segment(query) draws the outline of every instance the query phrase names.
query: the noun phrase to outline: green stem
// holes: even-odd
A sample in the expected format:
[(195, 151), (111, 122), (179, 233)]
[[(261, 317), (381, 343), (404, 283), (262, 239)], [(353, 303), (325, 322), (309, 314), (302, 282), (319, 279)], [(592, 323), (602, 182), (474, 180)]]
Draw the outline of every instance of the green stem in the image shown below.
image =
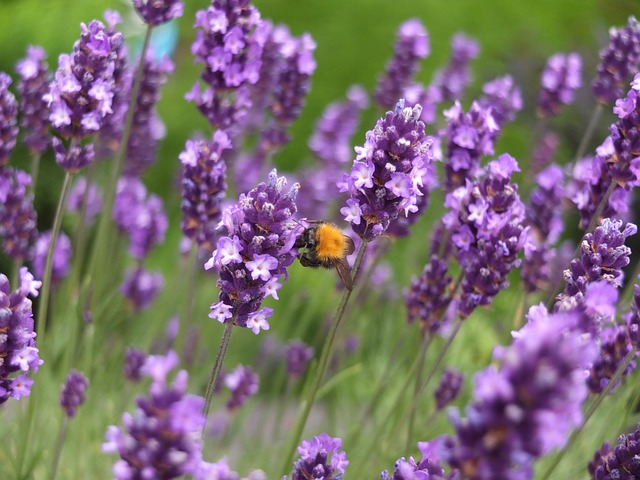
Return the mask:
[[(184, 282), (186, 290), (184, 294), (179, 321), (178, 337), (175, 345), (176, 350), (182, 351), (183, 345), (190, 319), (193, 317), (193, 309), (194, 303), (197, 256), (199, 248), (197, 242), (193, 242), (187, 257), (183, 263), (183, 272), (186, 276), (187, 281)], [(183, 275), (179, 278), (185, 278)]]
[(589, 143), (592, 137), (603, 109), (602, 104), (598, 103), (594, 109), (591, 116), (589, 123), (582, 138), (578, 148), (573, 161), (574, 165), (579, 159), (583, 157)]
[(551, 464), (547, 469), (540, 480), (548, 480), (555, 469), (558, 466), (565, 454), (574, 443), (578, 436), (582, 431), (588, 421), (605, 398), (611, 391), (620, 379), (628, 365), (632, 361), (636, 354), (636, 349), (634, 348), (626, 355), (623, 361), (614, 374), (603, 391), (598, 394), (595, 399), (590, 405), (586, 412), (583, 420), (579, 427), (572, 431), (566, 444), (558, 453)]
[[(212, 399), (222, 366), (227, 353), (233, 328), (232, 318), (231, 321), (225, 324), (222, 338), (214, 364), (210, 373), (205, 395), (205, 403), (203, 408), (203, 412), (205, 419), (208, 417)], [(203, 427), (203, 434), (206, 427), (206, 419)], [(204, 443), (204, 434), (203, 436), (203, 445)]]
[[(423, 329), (422, 334), (422, 338), (418, 369), (415, 379), (414, 392), (414, 399), (417, 399), (420, 390), (421, 380), (423, 374), (425, 361), (428, 348), (430, 342), (431, 336), (426, 334)], [(405, 452), (408, 453), (411, 447), (413, 437), (416, 411), (413, 408), (409, 419), (407, 431), (407, 438), (405, 446)]]
[[(285, 472), (290, 469), (291, 461), (301, 437), (322, 380), (326, 372), (337, 331), (343, 318), (352, 290), (345, 289), (337, 310), (322, 351), (314, 379), (309, 392), (302, 402), (297, 420), (291, 436), (291, 441), (289, 447), (285, 452), (284, 462), (280, 472)], [(360, 246), (355, 263), (352, 270), (352, 277), (355, 283), (365, 253), (368, 242), (363, 240)]]
[(51, 288), (51, 279), (54, 250), (60, 230), (63, 216), (63, 211), (73, 174), (66, 172), (56, 211), (46, 258), (45, 269), (42, 281), (42, 285), (38, 315), (36, 319), (38, 323), (38, 343), (42, 345), (46, 332), (46, 326)]
[(30, 194), (35, 192), (38, 175), (40, 163), (41, 155), (40, 153), (33, 153), (31, 161), (31, 179)]
[(57, 474), (59, 463), (61, 456), (63, 446), (69, 421), (69, 418), (65, 415), (58, 435), (58, 439), (56, 444), (54, 457), (52, 466), (50, 474), (50, 480), (55, 480)]
[[(139, 94), (146, 56), (153, 26), (148, 26), (146, 32), (132, 89), (122, 135), (117, 154), (113, 162), (111, 176), (105, 191), (103, 209), (98, 226), (95, 244), (91, 257), (89, 272), (96, 284), (105, 282), (100, 281), (106, 270), (105, 265), (111, 255), (107, 254), (111, 239), (113, 229), (111, 228), (113, 207), (118, 179), (121, 173), (128, 144), (131, 133), (134, 115)], [(99, 299), (102, 293), (101, 287), (96, 286), (94, 298)]]

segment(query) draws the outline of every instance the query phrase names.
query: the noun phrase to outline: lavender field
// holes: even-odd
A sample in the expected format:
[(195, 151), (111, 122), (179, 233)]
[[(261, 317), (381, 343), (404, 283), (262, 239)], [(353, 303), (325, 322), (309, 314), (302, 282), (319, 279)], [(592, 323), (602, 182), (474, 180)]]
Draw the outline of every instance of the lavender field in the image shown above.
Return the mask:
[(21, 0), (0, 3), (0, 319), (0, 479), (66, 479), (329, 480), (350, 479), (413, 480), (640, 479), (640, 394), (637, 358), (640, 345), (640, 271), (636, 186), (640, 186), (640, 27), (632, 1), (497, 2), (303, 2), (231, 0), (102, 0), (94, 2)]

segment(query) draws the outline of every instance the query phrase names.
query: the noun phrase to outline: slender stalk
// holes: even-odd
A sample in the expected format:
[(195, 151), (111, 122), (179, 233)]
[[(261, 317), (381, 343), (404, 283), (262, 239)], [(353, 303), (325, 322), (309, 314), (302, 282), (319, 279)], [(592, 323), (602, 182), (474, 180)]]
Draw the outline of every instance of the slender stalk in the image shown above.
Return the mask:
[[(317, 393), (323, 378), (326, 372), (337, 331), (344, 316), (345, 310), (352, 292), (351, 290), (345, 289), (337, 310), (322, 351), (314, 380), (308, 392), (302, 402), (297, 420), (291, 436), (291, 442), (284, 458), (284, 463), (280, 472), (286, 472), (290, 468), (291, 460), (294, 455), (296, 447), (300, 440), (310, 412), (316, 398)], [(355, 263), (352, 270), (352, 279), (356, 280), (368, 242), (363, 240), (360, 246)]]
[(40, 301), (38, 313), (36, 320), (38, 324), (38, 341), (41, 345), (46, 332), (46, 326), (51, 288), (51, 280), (54, 249), (60, 230), (62, 221), (63, 211), (73, 174), (66, 172), (57, 207), (53, 224), (50, 242), (48, 248), (40, 295)]
[[(205, 403), (203, 409), (203, 413), (206, 419), (208, 416), (213, 395), (228, 348), (234, 324), (231, 322), (226, 323), (217, 355), (209, 377), (205, 395)], [(203, 433), (206, 427), (206, 420), (203, 429)], [(204, 441), (204, 435), (203, 437), (203, 443)]]
[[(420, 390), (421, 383), (427, 351), (430, 343), (431, 336), (426, 334), (424, 330), (421, 330), (422, 335), (421, 348), (419, 360), (418, 371), (415, 377), (414, 394), (414, 398), (417, 397)], [(410, 415), (407, 431), (407, 438), (405, 446), (405, 452), (409, 452), (410, 450), (414, 432), (415, 416), (416, 411), (413, 409)]]
[[(196, 268), (197, 264), (196, 261), (199, 248), (197, 242), (192, 242), (191, 248), (187, 257), (183, 263), (182, 267), (183, 273), (188, 281), (184, 282), (186, 290), (183, 297), (182, 308), (180, 313), (178, 335), (178, 339), (176, 343), (176, 348), (182, 350), (187, 329), (190, 319), (193, 317), (193, 311), (195, 290)], [(181, 278), (185, 278), (183, 275)]]
[(582, 138), (578, 148), (574, 157), (573, 164), (574, 164), (583, 156), (592, 137), (596, 127), (599, 119), (603, 110), (602, 104), (598, 103), (594, 109), (591, 116), (589, 123)]
[(33, 153), (31, 161), (31, 185), (29, 189), (30, 193), (35, 193), (37, 181), (39, 169), (41, 156), (39, 153)]
[(616, 371), (603, 391), (599, 393), (589, 407), (582, 422), (579, 427), (572, 431), (566, 444), (558, 453), (551, 464), (539, 480), (548, 480), (555, 469), (561, 461), (565, 454), (574, 443), (579, 434), (581, 433), (588, 421), (605, 398), (612, 390), (633, 358), (635, 357), (637, 351), (634, 347), (625, 357), (623, 361)]
[(57, 474), (59, 463), (61, 456), (64, 440), (68, 426), (69, 418), (65, 415), (58, 435), (58, 439), (56, 444), (54, 457), (52, 466), (49, 478), (51, 480), (55, 480)]
[[(113, 207), (118, 179), (121, 173), (132, 127), (135, 109), (139, 94), (146, 56), (153, 26), (147, 26), (139, 61), (133, 84), (122, 135), (117, 154), (113, 162), (111, 176), (105, 191), (103, 209), (98, 226), (94, 248), (91, 257), (89, 273), (97, 284), (101, 274), (105, 270), (104, 266), (110, 256), (106, 254), (108, 246), (111, 242), (111, 227)], [(96, 287), (95, 298), (100, 298), (102, 293), (101, 288)]]

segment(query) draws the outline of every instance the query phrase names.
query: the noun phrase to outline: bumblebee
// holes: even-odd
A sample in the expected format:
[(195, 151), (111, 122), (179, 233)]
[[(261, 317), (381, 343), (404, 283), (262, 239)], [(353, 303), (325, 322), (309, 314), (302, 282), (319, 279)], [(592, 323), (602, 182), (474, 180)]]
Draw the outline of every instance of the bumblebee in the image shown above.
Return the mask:
[(329, 269), (335, 268), (346, 289), (351, 291), (353, 285), (351, 275), (351, 269), (347, 261), (346, 257), (354, 252), (355, 248), (353, 240), (342, 232), (336, 225), (327, 221), (308, 221), (309, 225), (303, 232), (294, 245), (298, 250), (298, 258), (302, 266), (315, 268), (322, 267)]

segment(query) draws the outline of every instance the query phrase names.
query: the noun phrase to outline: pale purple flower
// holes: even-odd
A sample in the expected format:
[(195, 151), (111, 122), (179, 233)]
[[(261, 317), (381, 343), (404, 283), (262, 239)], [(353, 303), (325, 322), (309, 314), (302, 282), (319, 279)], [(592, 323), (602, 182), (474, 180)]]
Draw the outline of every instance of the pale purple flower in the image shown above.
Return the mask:
[(285, 353), (286, 363), (286, 371), (289, 376), (294, 378), (302, 376), (304, 373), (308, 363), (314, 356), (314, 348), (305, 344), (304, 342), (297, 340), (287, 344)]
[(441, 459), (438, 451), (442, 449), (440, 440), (437, 439), (432, 442), (418, 442), (418, 447), (422, 455), (421, 460), (417, 462), (412, 456), (408, 460), (402, 457), (397, 460), (394, 465), (394, 470), (392, 475), (386, 470), (381, 473), (380, 480), (441, 480), (446, 479), (444, 470), (440, 464)]
[(149, 271), (140, 266), (134, 269), (128, 269), (125, 273), (125, 278), (120, 288), (121, 293), (136, 312), (144, 310), (150, 306), (164, 286), (164, 277), (162, 273)]
[(76, 415), (78, 407), (84, 403), (86, 398), (86, 392), (88, 385), (88, 381), (85, 375), (80, 372), (75, 370), (71, 370), (61, 391), (60, 400), (61, 405), (65, 411), (66, 415), (70, 418)]
[(142, 379), (143, 375), (142, 369), (147, 359), (147, 355), (143, 350), (133, 347), (128, 347), (125, 352), (124, 373), (126, 378), (134, 382), (136, 382)]
[(18, 112), (18, 103), (14, 95), (10, 92), (8, 88), (12, 81), (11, 77), (4, 72), (0, 72), (0, 165), (6, 165), (12, 152), (15, 148), (18, 134), (17, 118)]
[[(342, 450), (342, 440), (338, 437), (334, 438), (325, 433), (314, 437), (310, 440), (303, 440), (297, 450), (301, 457), (293, 463), (293, 472), (291, 476), (291, 480), (309, 480), (313, 479), (330, 480), (338, 480), (342, 479), (346, 468), (349, 462), (346, 458), (346, 453)], [(282, 480), (289, 479), (286, 475)]]
[(491, 115), (500, 128), (507, 122), (513, 121), (518, 111), (522, 110), (523, 102), (521, 92), (519, 87), (514, 83), (513, 78), (509, 75), (505, 75), (488, 82), (483, 85), (483, 94), (478, 100), (479, 105), (483, 108), (489, 110), (490, 108)]
[(259, 378), (250, 367), (246, 367), (242, 365), (238, 365), (234, 370), (225, 375), (224, 380), (225, 386), (231, 391), (231, 395), (225, 406), (230, 410), (236, 410), (246, 403), (247, 399), (257, 393), (259, 388)]
[[(70, 238), (62, 231), (60, 231), (54, 248), (52, 262), (51, 279), (52, 285), (58, 284), (68, 275), (70, 267), (72, 255), (72, 247)], [(33, 264), (33, 270), (36, 277), (42, 279), (44, 275), (46, 259), (51, 241), (51, 230), (41, 232), (35, 244)]]
[(102, 196), (98, 186), (94, 183), (88, 183), (86, 176), (78, 176), (69, 193), (66, 207), (69, 212), (80, 214), (84, 211), (84, 221), (87, 225), (91, 225), (96, 216), (102, 211)]
[(8, 167), (0, 168), (0, 235), (4, 252), (12, 258), (18, 260), (26, 260), (31, 259), (35, 242), (38, 236), (37, 227), (37, 216), (33, 202), (34, 194), (30, 193), (32, 177), (24, 171)]
[(582, 74), (582, 60), (578, 53), (573, 52), (568, 54), (557, 53), (549, 57), (541, 77), (541, 87), (538, 94), (537, 105), (537, 111), (539, 116), (544, 117), (556, 116), (563, 105), (569, 105), (573, 102), (575, 91), (581, 87), (582, 83), (581, 72)]
[(184, 4), (182, 0), (133, 0), (133, 5), (138, 13), (149, 26), (158, 26), (171, 20), (182, 16), (184, 11)]
[(431, 86), (436, 88), (440, 91), (439, 98), (445, 102), (455, 101), (461, 99), (467, 86), (471, 83), (471, 75), (469, 65), (471, 60), (475, 58), (479, 55), (479, 46), (476, 40), (461, 33), (454, 34), (451, 44), (452, 46), (452, 54), (448, 64), (445, 68), (437, 71), (434, 75)]

